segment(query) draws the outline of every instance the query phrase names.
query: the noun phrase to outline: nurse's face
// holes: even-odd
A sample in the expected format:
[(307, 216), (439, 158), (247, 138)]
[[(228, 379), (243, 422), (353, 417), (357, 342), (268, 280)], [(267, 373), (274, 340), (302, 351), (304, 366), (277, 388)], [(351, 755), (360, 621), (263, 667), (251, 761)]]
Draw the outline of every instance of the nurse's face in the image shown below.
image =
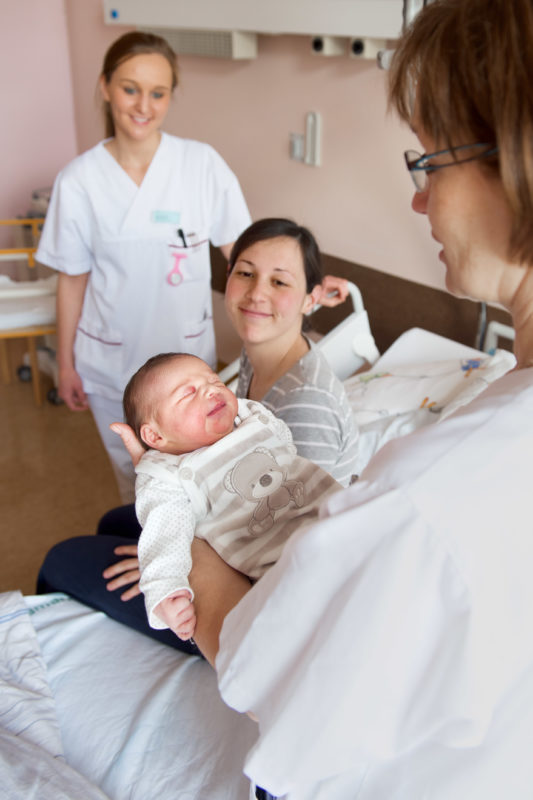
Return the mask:
[[(427, 191), (415, 194), (411, 205), (415, 211), (427, 215), (430, 223), (432, 236), (442, 247), (439, 257), (446, 269), (445, 279), (448, 290), (457, 296), (492, 302), (500, 302), (507, 306), (513, 291), (514, 271), (509, 270), (507, 253), (511, 228), (511, 215), (499, 176), (489, 171), (479, 160), (436, 170), (430, 173)], [(417, 134), (426, 153), (432, 153), (445, 148), (418, 128)], [(451, 155), (444, 155), (442, 164), (451, 161)]]
[(243, 251), (237, 260), (227, 282), (225, 297), (226, 310), (234, 327), (244, 344), (260, 344), (277, 340), (281, 346), (301, 335), (302, 316), (312, 308), (320, 291), (320, 286), (308, 295), (302, 253), (297, 240), (283, 236), (258, 242)]
[(214, 443), (232, 431), (238, 408), (237, 398), (203, 360), (193, 357), (172, 360), (156, 369), (149, 378), (149, 384), (146, 388), (147, 404), (153, 408), (151, 417), (140, 429), (143, 440), (151, 447), (163, 452), (175, 454), (187, 453)]
[(164, 56), (155, 53), (136, 55), (121, 63), (114, 71), (108, 83), (101, 77), (100, 86), (103, 97), (109, 104), (116, 131), (116, 136), (138, 141), (144, 141), (159, 130), (167, 113), (172, 92), (172, 70)]

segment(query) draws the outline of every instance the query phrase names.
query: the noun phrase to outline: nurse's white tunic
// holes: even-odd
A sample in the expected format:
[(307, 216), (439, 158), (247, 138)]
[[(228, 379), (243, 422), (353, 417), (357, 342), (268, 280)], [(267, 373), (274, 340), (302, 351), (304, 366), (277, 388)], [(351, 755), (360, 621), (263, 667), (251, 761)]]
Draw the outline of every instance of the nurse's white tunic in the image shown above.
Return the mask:
[(238, 181), (224, 161), (209, 145), (164, 134), (141, 186), (137, 186), (101, 143), (74, 160), (57, 177), (36, 259), (71, 276), (91, 272), (75, 341), (75, 363), (86, 391), (119, 401), (128, 378), (152, 355), (167, 351), (193, 352), (215, 367), (216, 357), (211, 303), (209, 241), (218, 246), (232, 242), (251, 221)]

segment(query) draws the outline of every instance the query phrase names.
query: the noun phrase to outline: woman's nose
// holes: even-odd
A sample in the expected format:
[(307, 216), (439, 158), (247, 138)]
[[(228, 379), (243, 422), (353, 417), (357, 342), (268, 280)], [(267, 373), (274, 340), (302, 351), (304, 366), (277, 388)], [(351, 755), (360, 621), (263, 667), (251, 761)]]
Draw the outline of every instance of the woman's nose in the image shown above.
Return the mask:
[(423, 214), (427, 214), (427, 206), (428, 200), (429, 190), (427, 187), (424, 192), (415, 191), (412, 201), (412, 209), (417, 213)]
[(139, 91), (137, 98), (137, 106), (138, 110), (144, 114), (148, 113), (149, 103), (149, 97), (147, 93), (141, 92)]
[(255, 300), (261, 299), (265, 293), (265, 287), (261, 281), (256, 279), (257, 280), (252, 280), (248, 286), (248, 291), (247, 293), (249, 297)]

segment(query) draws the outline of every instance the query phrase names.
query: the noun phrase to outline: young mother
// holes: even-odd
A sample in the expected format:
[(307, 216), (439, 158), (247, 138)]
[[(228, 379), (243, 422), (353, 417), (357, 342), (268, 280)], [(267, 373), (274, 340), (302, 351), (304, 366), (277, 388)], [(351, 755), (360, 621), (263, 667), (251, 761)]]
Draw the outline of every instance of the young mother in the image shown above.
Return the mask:
[[(237, 240), (231, 253), (226, 294), (226, 306), (230, 319), (244, 343), (237, 396), (263, 401), (271, 411), (284, 420), (291, 430), (299, 454), (319, 464), (345, 486), (350, 483), (357, 454), (357, 432), (342, 384), (334, 375), (324, 358), (302, 331), (305, 315), (322, 299), (324, 291), (320, 255), (317, 244), (310, 231), (290, 220), (274, 218), (254, 222)], [(99, 536), (81, 537), (57, 544), (47, 556), (40, 573), (38, 592), (63, 591), (127, 624), (181, 649), (190, 650), (189, 645), (168, 632), (149, 629), (138, 585), (137, 541), (140, 531), (133, 504), (109, 511), (99, 525)], [(126, 557), (116, 563), (116, 556)], [(106, 586), (102, 573), (109, 582)]]

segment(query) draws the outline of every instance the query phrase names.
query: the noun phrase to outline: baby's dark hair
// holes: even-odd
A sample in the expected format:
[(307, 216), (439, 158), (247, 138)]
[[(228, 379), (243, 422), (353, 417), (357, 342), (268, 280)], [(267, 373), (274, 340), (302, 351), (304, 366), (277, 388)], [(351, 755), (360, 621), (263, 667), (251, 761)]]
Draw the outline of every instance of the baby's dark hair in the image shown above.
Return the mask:
[(141, 427), (152, 415), (152, 410), (146, 391), (147, 379), (156, 370), (173, 360), (185, 358), (197, 358), (193, 354), (169, 352), (159, 354), (148, 359), (129, 380), (123, 395), (123, 407), (125, 420), (132, 429), (144, 449), (149, 450), (148, 446), (141, 437)]

